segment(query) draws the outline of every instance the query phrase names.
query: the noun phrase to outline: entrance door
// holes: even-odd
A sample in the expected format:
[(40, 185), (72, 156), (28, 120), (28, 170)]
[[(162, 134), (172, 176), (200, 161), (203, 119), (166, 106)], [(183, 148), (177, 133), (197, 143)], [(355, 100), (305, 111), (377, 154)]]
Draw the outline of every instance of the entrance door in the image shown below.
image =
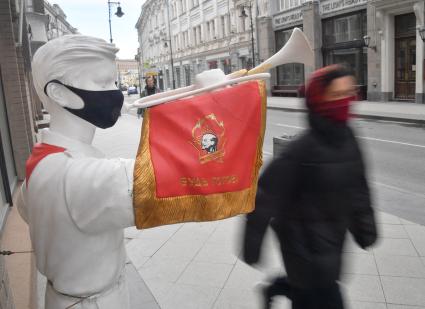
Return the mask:
[(411, 37), (409, 38), (404, 38), (396, 39), (395, 46), (395, 92), (395, 98), (401, 100), (415, 100), (416, 71), (416, 37)]
[(416, 85), (416, 18), (414, 13), (395, 16), (395, 92), (394, 90), (395, 99), (402, 100), (415, 100)]

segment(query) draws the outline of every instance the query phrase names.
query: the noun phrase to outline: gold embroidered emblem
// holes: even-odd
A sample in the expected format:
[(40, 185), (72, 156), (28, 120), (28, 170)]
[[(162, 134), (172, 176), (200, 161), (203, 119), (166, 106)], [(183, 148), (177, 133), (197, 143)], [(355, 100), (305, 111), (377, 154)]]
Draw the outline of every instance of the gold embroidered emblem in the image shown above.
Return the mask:
[(198, 120), (196, 124), (192, 130), (192, 137), (191, 144), (198, 150), (199, 154), (199, 160), (202, 165), (210, 161), (223, 162), (223, 158), (225, 154), (225, 150), (224, 148), (226, 140), (225, 139), (225, 132), (224, 123), (219, 121), (214, 114), (210, 114)]

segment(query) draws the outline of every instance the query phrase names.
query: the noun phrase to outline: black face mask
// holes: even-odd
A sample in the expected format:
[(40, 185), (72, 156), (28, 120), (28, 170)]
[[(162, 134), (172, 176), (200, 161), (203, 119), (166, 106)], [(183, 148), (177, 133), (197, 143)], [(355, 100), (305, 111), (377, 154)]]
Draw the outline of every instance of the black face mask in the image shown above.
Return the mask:
[(84, 107), (80, 109), (75, 109), (64, 107), (68, 111), (77, 116), (100, 128), (104, 129), (112, 127), (117, 121), (120, 114), (124, 99), (123, 93), (119, 90), (93, 91), (76, 88), (64, 84), (58, 80), (51, 80), (46, 85), (44, 89), (45, 94), (47, 95), (46, 89), (49, 83), (57, 83), (62, 85), (80, 97), (84, 103)]

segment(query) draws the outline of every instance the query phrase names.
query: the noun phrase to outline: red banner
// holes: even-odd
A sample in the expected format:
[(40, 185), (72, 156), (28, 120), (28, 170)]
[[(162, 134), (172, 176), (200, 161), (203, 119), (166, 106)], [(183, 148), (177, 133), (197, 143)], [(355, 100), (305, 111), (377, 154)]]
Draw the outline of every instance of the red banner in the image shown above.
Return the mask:
[(168, 104), (164, 104), (152, 109), (150, 113), (150, 132), (149, 141), (156, 182), (156, 194), (158, 198), (188, 195), (201, 195), (243, 190), (251, 186), (253, 165), (256, 155), (257, 141), (261, 127), (261, 99), (256, 81), (235, 87)]
[[(177, 222), (213, 220), (251, 211), (253, 208), (259, 169), (261, 165), (262, 145), (264, 133), (266, 97), (264, 83), (254, 81), (166, 104), (149, 109), (144, 119), (141, 144), (136, 161), (134, 185), (136, 222), (139, 228)], [(239, 202), (242, 205), (231, 205)]]

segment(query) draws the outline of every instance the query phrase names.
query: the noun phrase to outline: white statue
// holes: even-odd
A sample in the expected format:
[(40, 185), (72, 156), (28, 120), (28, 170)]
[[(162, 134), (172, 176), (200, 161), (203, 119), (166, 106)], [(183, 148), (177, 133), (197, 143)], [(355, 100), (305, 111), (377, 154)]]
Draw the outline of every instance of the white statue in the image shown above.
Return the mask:
[(27, 163), (27, 177), (22, 189), (22, 198), (19, 206), (22, 217), (27, 221), (39, 271), (48, 278), (45, 309), (69, 308), (129, 308), (129, 298), (124, 269), (126, 260), (123, 229), (134, 225), (132, 193), (134, 160), (106, 159), (101, 152), (91, 145), (97, 127), (106, 128), (114, 125), (119, 116), (123, 101), (123, 96), (116, 86), (115, 46), (100, 39), (79, 35), (70, 35), (53, 40), (40, 47), (34, 56), (32, 65), (34, 84), (38, 95), (51, 116), (50, 128), (41, 131), (41, 144), (36, 145)]

